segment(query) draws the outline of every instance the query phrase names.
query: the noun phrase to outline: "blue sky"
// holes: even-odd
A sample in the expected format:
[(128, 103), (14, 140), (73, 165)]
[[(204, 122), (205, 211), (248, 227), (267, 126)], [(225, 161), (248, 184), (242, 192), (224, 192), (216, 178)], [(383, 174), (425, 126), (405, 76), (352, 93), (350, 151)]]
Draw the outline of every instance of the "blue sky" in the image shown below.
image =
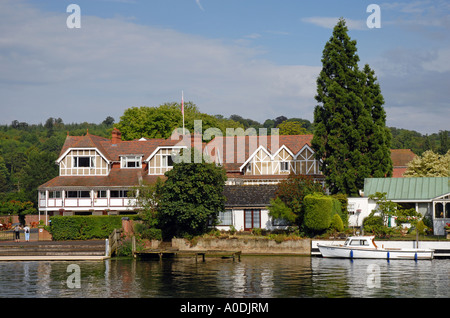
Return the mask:
[[(14, 120), (39, 123), (50, 117), (61, 117), (64, 122), (101, 122), (109, 115), (119, 120), (125, 109), (135, 106), (157, 106), (165, 102), (180, 101), (182, 89), (186, 100), (194, 102), (202, 112), (227, 116), (234, 114), (260, 121), (282, 115), (313, 120), (317, 76), (320, 71), (322, 51), (339, 17), (346, 18), (350, 36), (356, 40), (361, 66), (367, 63), (376, 71), (385, 99), (388, 125), (428, 133), (450, 130), (450, 3), (446, 1), (370, 1), (226, 0), (70, 0), (1, 0), (0, 8), (0, 124), (9, 124)], [(76, 3), (81, 9), (81, 29), (67, 29), (67, 5)], [(379, 5), (381, 12), (381, 28), (368, 29), (366, 21), (371, 13), (365, 11), (370, 3)]]

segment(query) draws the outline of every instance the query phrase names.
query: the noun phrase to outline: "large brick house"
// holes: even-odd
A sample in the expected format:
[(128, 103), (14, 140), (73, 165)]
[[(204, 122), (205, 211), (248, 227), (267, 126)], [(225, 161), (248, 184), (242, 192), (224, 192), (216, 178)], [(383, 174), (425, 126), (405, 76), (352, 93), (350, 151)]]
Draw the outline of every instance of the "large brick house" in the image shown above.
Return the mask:
[[(39, 212), (47, 220), (50, 215), (99, 215), (131, 213), (135, 206), (135, 200), (127, 195), (129, 190), (143, 183), (153, 183), (159, 178), (165, 179), (164, 173), (172, 168), (173, 164), (172, 154), (177, 154), (181, 149), (194, 146), (212, 161), (226, 169), (228, 180), (225, 186), (273, 185), (286, 178), (291, 173), (306, 174), (318, 179), (322, 178), (318, 161), (314, 159), (310, 144), (313, 135), (283, 136), (251, 136), (217, 137), (208, 143), (202, 142), (200, 137), (160, 139), (142, 139), (130, 141), (123, 141), (119, 130), (113, 129), (111, 139), (88, 134), (81, 136), (67, 136), (56, 163), (59, 167), (59, 176), (39, 186)], [(251, 213), (266, 213), (270, 198), (265, 198), (251, 208), (258, 211)], [(236, 203), (237, 207), (242, 208), (241, 204), (229, 196), (228, 201)], [(252, 195), (266, 193), (251, 191)], [(232, 206), (227, 205), (227, 210), (233, 210)], [(225, 195), (234, 195), (229, 190)]]
[(135, 200), (127, 195), (132, 188), (144, 183), (154, 183), (158, 178), (165, 179), (164, 173), (173, 167), (173, 154), (178, 154), (182, 148), (195, 147), (204, 154), (208, 159), (225, 168), (228, 177), (224, 194), (227, 198), (226, 211), (220, 214), (223, 229), (233, 226), (238, 230), (245, 230), (250, 226), (268, 228), (275, 226), (268, 216), (267, 206), (274, 195), (274, 186), (291, 173), (308, 175), (323, 183), (323, 178), (320, 168), (320, 162), (314, 158), (314, 152), (311, 147), (312, 135), (270, 136), (248, 136), (216, 137), (206, 144), (199, 136), (188, 137), (179, 135), (168, 139), (142, 139), (130, 141), (123, 141), (119, 130), (113, 129), (111, 139), (88, 134), (81, 136), (67, 136), (56, 163), (59, 167), (59, 175), (38, 187), (39, 214), (45, 216), (45, 222), (51, 215), (100, 215), (132, 213), (135, 208)]

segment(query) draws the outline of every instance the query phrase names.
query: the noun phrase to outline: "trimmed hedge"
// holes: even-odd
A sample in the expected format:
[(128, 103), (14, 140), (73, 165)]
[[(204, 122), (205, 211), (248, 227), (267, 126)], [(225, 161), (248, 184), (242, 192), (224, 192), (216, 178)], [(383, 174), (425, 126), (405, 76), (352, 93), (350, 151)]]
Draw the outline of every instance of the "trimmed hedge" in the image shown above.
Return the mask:
[(305, 196), (303, 203), (305, 207), (305, 212), (304, 223), (306, 227), (313, 231), (318, 232), (326, 230), (330, 227), (332, 220), (333, 214), (341, 214), (341, 203), (336, 199), (330, 196), (326, 196), (320, 193), (315, 193), (310, 195)]
[(49, 229), (53, 239), (58, 241), (65, 240), (79, 240), (102, 239), (107, 239), (114, 229), (122, 227), (122, 216), (53, 216), (51, 219), (51, 226)]

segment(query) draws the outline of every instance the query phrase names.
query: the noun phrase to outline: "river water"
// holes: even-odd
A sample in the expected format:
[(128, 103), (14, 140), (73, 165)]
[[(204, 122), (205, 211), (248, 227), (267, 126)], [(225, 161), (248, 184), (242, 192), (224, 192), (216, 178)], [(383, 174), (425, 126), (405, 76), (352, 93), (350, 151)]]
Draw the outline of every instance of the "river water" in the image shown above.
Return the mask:
[(152, 260), (114, 259), (93, 262), (87, 261), (74, 262), (44, 261), (0, 262), (0, 297), (29, 298), (134, 298), (164, 297), (185, 298), (359, 298), (423, 298), (450, 298), (450, 259), (437, 259), (430, 261), (393, 260), (389, 262), (385, 260), (358, 260), (326, 259), (318, 257), (242, 256), (241, 261), (221, 258), (207, 258), (205, 262), (191, 258)]

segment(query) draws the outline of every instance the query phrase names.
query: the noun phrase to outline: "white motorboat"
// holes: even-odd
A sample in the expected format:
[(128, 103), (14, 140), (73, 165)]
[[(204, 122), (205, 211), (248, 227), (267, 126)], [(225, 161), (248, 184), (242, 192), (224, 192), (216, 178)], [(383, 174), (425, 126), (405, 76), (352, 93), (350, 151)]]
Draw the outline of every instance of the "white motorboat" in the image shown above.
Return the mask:
[(417, 249), (413, 248), (409, 249), (399, 248), (386, 248), (378, 246), (374, 241), (374, 236), (356, 236), (347, 238), (347, 239), (343, 245), (333, 245), (317, 244), (318, 247), (323, 257), (336, 258), (347, 258), (354, 259), (358, 258), (371, 259), (411, 259), (415, 260), (428, 259), (433, 259), (434, 254), (434, 250), (430, 249)]

